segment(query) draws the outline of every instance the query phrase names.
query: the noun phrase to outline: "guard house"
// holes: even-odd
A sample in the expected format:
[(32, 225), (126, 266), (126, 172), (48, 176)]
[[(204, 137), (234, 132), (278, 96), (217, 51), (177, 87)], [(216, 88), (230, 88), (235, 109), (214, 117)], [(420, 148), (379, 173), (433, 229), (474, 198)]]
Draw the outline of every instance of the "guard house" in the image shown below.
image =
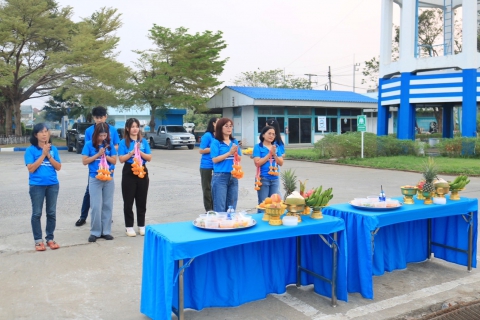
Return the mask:
[[(477, 1), (471, 0), (382, 0), (379, 89), (377, 135), (384, 135), (388, 133), (388, 120), (389, 110), (393, 107), (398, 107), (398, 121), (397, 138), (402, 139), (415, 139), (415, 114), (417, 108), (438, 107), (442, 110), (442, 133), (445, 138), (453, 138), (454, 122), (453, 106), (460, 107), (461, 113), (458, 120), (462, 137), (476, 137), (477, 102), (480, 98), (480, 75), (478, 71), (480, 64), (480, 55), (477, 51)], [(418, 34), (418, 17), (422, 9), (437, 8), (443, 11), (443, 19), (439, 23), (443, 24), (443, 40), (435, 49), (438, 55), (424, 54), (434, 48), (426, 48), (419, 43)], [(400, 26), (399, 59), (392, 62), (392, 40), (393, 8), (394, 4), (399, 5), (401, 12)], [(455, 32), (454, 19), (455, 12), (461, 12), (461, 32)], [(455, 51), (455, 41), (462, 44), (460, 53)]]
[[(276, 118), (279, 123), (283, 141), (288, 145), (311, 145), (322, 138), (325, 133), (342, 133), (352, 131), (357, 131), (357, 116), (364, 114), (363, 109), (376, 110), (378, 100), (353, 92), (293, 89), (253, 87), (226, 86), (206, 103), (210, 113), (217, 113), (233, 120), (234, 124), (234, 135), (236, 139), (241, 139), (244, 146), (252, 146), (258, 142), (258, 137), (268, 118)], [(318, 130), (318, 116), (326, 120), (327, 131), (323, 132)], [(368, 121), (367, 131), (376, 132), (376, 121)], [(372, 113), (366, 113), (368, 117)]]

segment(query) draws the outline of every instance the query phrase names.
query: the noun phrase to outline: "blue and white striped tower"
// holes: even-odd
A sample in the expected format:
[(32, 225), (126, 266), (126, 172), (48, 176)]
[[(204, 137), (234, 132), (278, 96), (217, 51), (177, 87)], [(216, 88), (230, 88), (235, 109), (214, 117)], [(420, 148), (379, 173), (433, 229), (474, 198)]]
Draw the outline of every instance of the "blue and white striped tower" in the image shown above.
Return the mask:
[[(480, 101), (480, 76), (480, 55), (477, 51), (477, 1), (473, 0), (382, 0), (380, 69), (377, 135), (388, 135), (388, 116), (390, 107), (398, 107), (397, 138), (402, 139), (415, 139), (415, 115), (417, 107), (441, 106), (443, 111), (443, 137), (453, 137), (453, 105), (462, 106), (461, 127), (462, 137), (476, 137), (477, 101)], [(420, 8), (439, 8), (443, 10), (444, 37), (440, 56), (419, 57), (420, 47), (418, 43), (418, 16)], [(394, 3), (399, 4), (401, 11), (399, 57), (397, 61), (391, 61), (392, 40), (393, 8)], [(453, 10), (461, 6), (463, 10), (462, 21), (462, 52), (454, 54), (453, 49), (454, 29)]]

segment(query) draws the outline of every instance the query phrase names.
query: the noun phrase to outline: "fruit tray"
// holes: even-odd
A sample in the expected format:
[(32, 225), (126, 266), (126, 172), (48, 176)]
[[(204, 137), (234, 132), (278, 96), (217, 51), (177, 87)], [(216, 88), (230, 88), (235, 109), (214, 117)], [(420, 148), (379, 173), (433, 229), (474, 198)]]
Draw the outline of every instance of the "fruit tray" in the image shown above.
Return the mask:
[(197, 225), (195, 220), (193, 221), (192, 222), (193, 226), (194, 226), (200, 229), (211, 231), (218, 231), (222, 232), (237, 231), (248, 229), (256, 225), (256, 223), (257, 223), (255, 219), (252, 219), (252, 224), (248, 226), (244, 227), (228, 228), (208, 228)]
[(402, 207), (402, 203), (399, 203), (399, 205), (394, 207), (387, 207), (383, 208), (367, 206), (356, 205), (351, 202), (349, 202), (349, 204), (356, 208), (364, 210), (381, 211), (385, 211), (398, 209), (398, 208)]

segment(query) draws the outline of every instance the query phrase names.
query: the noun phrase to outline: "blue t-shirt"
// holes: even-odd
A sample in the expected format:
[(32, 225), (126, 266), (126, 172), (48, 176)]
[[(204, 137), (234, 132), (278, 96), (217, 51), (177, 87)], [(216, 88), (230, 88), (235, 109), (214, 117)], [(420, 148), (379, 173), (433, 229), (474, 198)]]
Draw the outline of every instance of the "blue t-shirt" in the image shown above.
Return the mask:
[[(201, 137), (200, 149), (204, 149), (212, 147), (211, 146), (212, 141), (215, 140), (215, 139), (212, 133), (208, 132), (207, 132)], [(205, 169), (212, 169), (214, 165), (212, 160), (211, 153), (202, 154), (200, 165), (200, 168)]]
[[(212, 159), (223, 154), (228, 153), (233, 145), (234, 144), (239, 145), (237, 140), (230, 141), (230, 145), (225, 144), (222, 140), (222, 142), (216, 139), (213, 139), (210, 148), (210, 154)], [(234, 156), (232, 155), (224, 160), (213, 164), (213, 171), (216, 173), (230, 173), (233, 169), (233, 164)], [(242, 155), (240, 146), (238, 148), (238, 155)]]
[[(52, 165), (46, 156), (43, 161), (37, 169), (32, 173), (29, 172), (29, 185), (35, 185), (42, 186), (55, 185), (59, 183), (57, 177), (57, 173), (55, 169)], [(41, 157), (44, 149), (32, 145), (26, 149), (24, 156), (25, 165), (33, 164), (37, 159)], [(60, 158), (59, 156), (58, 149), (52, 145), (50, 151), (50, 155), (58, 162), (60, 162)]]
[[(98, 153), (98, 151), (93, 145), (92, 141), (87, 141), (82, 151), (82, 155), (86, 155), (84, 156), (90, 157)], [(98, 157), (97, 159), (88, 164), (89, 170), (89, 175), (90, 177), (94, 177), (98, 174), (97, 171), (99, 169), (99, 165), (101, 158), (102, 157)], [(117, 153), (112, 143), (110, 143), (110, 148), (106, 149), (105, 150), (105, 154), (108, 156), (113, 156), (117, 155)], [(107, 161), (109, 165), (109, 170), (114, 170), (116, 166), (112, 164)], [(111, 174), (112, 178), (113, 176), (113, 171)]]
[[(270, 149), (264, 146), (262, 142), (260, 143), (255, 145), (254, 147), (252, 156), (255, 158), (256, 157), (264, 158), (266, 155), (270, 153)], [(260, 168), (260, 175), (263, 179), (267, 179), (272, 180), (279, 179), (279, 176), (271, 175), (267, 173), (270, 171), (270, 161), (265, 162)], [(282, 156), (282, 148), (275, 143), (273, 144), (277, 147), (276, 152), (277, 156), (280, 157)], [(276, 165), (276, 163), (275, 158), (272, 163), (272, 165)]]
[[(118, 145), (120, 141), (119, 136), (117, 131), (114, 126), (109, 125), (110, 137), (111, 143), (114, 145)], [(91, 142), (95, 127), (95, 124), (86, 129), (85, 134), (85, 145), (89, 140)]]
[[(136, 142), (134, 141), (130, 141), (130, 146), (128, 149), (126, 145), (125, 139), (121, 139), (118, 150), (118, 154), (119, 156), (123, 156), (127, 154), (129, 152), (134, 150), (134, 147)], [(146, 154), (151, 154), (151, 150), (149, 144), (146, 140), (143, 137), (139, 148), (141, 152), (145, 153)], [(134, 156), (133, 156), (127, 160), (126, 163), (132, 164)], [(145, 161), (142, 157), (142, 164), (146, 164), (146, 159)]]

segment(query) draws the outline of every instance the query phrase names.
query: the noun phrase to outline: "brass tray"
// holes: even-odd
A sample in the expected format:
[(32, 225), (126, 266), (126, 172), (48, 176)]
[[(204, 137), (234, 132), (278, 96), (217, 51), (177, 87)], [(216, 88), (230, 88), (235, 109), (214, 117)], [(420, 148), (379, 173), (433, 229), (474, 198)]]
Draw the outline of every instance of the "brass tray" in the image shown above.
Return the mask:
[(196, 224), (196, 220), (192, 221), (193, 226), (195, 226), (195, 227), (203, 230), (214, 231), (227, 232), (232, 231), (236, 231), (248, 229), (256, 225), (257, 223), (255, 219), (252, 219), (252, 224), (248, 226), (244, 227), (230, 228), (210, 228), (202, 227)]

